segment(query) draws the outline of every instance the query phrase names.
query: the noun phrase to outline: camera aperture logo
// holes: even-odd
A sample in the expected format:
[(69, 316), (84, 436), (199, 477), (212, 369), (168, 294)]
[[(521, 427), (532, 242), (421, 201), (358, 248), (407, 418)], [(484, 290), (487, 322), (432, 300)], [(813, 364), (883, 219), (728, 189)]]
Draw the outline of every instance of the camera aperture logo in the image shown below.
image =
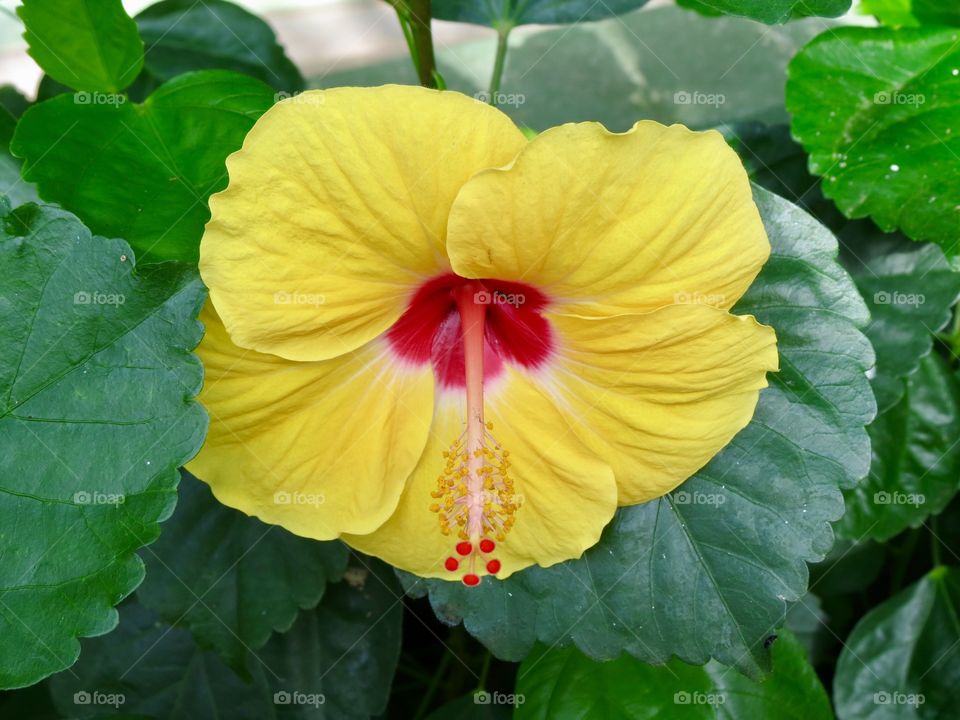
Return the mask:
[(76, 692), (73, 696), (73, 701), (75, 705), (86, 705), (109, 706), (118, 708), (125, 703), (125, 695), (122, 693), (106, 693), (96, 690), (91, 692), (84, 690)]
[(509, 694), (496, 691), (490, 692), (481, 690), (474, 693), (474, 704), (479, 705), (502, 705), (516, 707), (525, 703), (525, 695), (521, 694)]
[(325, 498), (324, 494), (314, 493), (279, 491), (274, 494), (274, 503), (278, 505), (308, 505), (317, 507), (325, 503)]
[(474, 293), (474, 303), (480, 305), (509, 305), (516, 308), (525, 303), (526, 299), (524, 293), (505, 293), (501, 291), (492, 291), (482, 290)]
[(274, 705), (285, 705), (310, 706), (317, 708), (325, 703), (325, 695), (322, 693), (308, 693), (296, 690), (291, 691), (285, 690), (281, 690), (274, 693), (273, 698)]
[(106, 293), (98, 291), (77, 291), (72, 298), (75, 305), (119, 306), (125, 304), (125, 295), (120, 293)]

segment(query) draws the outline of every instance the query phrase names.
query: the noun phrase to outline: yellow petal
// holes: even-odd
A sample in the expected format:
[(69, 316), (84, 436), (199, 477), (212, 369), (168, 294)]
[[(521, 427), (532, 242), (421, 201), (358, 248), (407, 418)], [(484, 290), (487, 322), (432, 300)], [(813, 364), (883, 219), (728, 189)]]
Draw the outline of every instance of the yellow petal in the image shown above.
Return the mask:
[(209, 484), (219, 501), (269, 523), (278, 524), (299, 535), (324, 540), (338, 537), (343, 532), (367, 533), (382, 524), (394, 510), (406, 480), (426, 445), (433, 405), (433, 381), (429, 367), (414, 369), (395, 365), (377, 341), (340, 358), (312, 363), (295, 362), (234, 346), (209, 303), (200, 316), (207, 331), (197, 351), (205, 365), (205, 380), (200, 399), (210, 415), (210, 426), (206, 443), (187, 469)]
[(760, 389), (767, 386), (766, 373), (779, 369), (774, 330), (749, 317), (734, 316), (716, 308), (700, 305), (669, 306), (653, 313), (597, 319), (555, 316), (549, 317), (559, 336), (562, 350), (550, 373), (550, 382), (578, 436), (613, 466), (620, 494), (620, 505), (642, 503), (672, 490), (709, 461), (735, 434), (749, 423), (755, 409)]
[(668, 127), (645, 120), (624, 134), (612, 134), (596, 123), (569, 124), (550, 129), (533, 139), (509, 168), (481, 172), (464, 186), (452, 207), (448, 232), (448, 251), (454, 272), (468, 278), (492, 277), (527, 282), (546, 292), (564, 312), (600, 316), (630, 312), (644, 312), (678, 302), (697, 302), (729, 309), (745, 291), (769, 255), (769, 243), (753, 199), (748, 178), (737, 156), (716, 131), (694, 132), (679, 125)]
[[(550, 397), (534, 381), (509, 368), (487, 393), (486, 419), (493, 423), (492, 433), (509, 454), (515, 491), (523, 499), (512, 529), (489, 556), (503, 563), (497, 576), (502, 578), (533, 564), (547, 566), (579, 556), (597, 542), (616, 509), (617, 491), (610, 466), (578, 440)], [(443, 568), (444, 559), (455, 555), (456, 535), (442, 535), (437, 514), (429, 510), (444, 461), (441, 453), (463, 432), (465, 411), (461, 393), (444, 393), (439, 398), (430, 440), (421, 461), (411, 477), (394, 516), (372, 534), (344, 536), (345, 542), (362, 551), (379, 557), (395, 566), (424, 577), (461, 580), (466, 568), (451, 573)], [(478, 575), (487, 574), (481, 562), (475, 567)]]
[(449, 209), (462, 184), (479, 169), (507, 164), (527, 141), (506, 115), (466, 96), (414, 87), (389, 86), (311, 91), (279, 103), (262, 116), (245, 139), (243, 148), (228, 158), (229, 188), (211, 198), (211, 214), (200, 248), (200, 270), (216, 308), (237, 345), (299, 361), (323, 360), (354, 350), (384, 332), (400, 315), (416, 284), (449, 268), (444, 244)]

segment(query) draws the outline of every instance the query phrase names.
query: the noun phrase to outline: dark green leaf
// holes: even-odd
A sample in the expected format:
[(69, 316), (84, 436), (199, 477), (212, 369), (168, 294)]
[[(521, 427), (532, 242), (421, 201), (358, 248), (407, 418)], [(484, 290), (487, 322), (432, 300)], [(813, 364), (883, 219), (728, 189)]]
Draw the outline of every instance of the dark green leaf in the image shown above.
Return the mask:
[(225, 158), (238, 147), (257, 118), (274, 103), (274, 90), (257, 80), (226, 71), (203, 71), (184, 75), (162, 86), (141, 105), (125, 102), (117, 104), (75, 104), (73, 96), (61, 95), (29, 108), (20, 121), (11, 146), (14, 154), (25, 159), (23, 178), (36, 183), (41, 196), (78, 214), (96, 233), (126, 238), (145, 262), (172, 259), (196, 261), (204, 224), (209, 217), (207, 198), (227, 185)]
[(14, 87), (10, 85), (0, 86), (0, 152), (8, 147), (18, 120), (29, 104), (28, 100)]
[(539, 646), (521, 665), (518, 672), (516, 720), (551, 720), (555, 718), (602, 718), (630, 720), (665, 718), (699, 720), (761, 718), (776, 718), (780, 720), (831, 720), (833, 716), (827, 696), (800, 643), (786, 631), (781, 631), (773, 646), (773, 673), (759, 684), (716, 662), (698, 668), (674, 660), (660, 667), (647, 665), (628, 655), (606, 663), (596, 663), (573, 648), (549, 649)]
[(960, 26), (960, 6), (953, 0), (912, 0), (912, 13), (923, 25), (943, 25)]
[(912, 7), (912, 0), (861, 0), (858, 10), (863, 14), (874, 15), (881, 24), (892, 27), (914, 27), (920, 24), (911, 11)]
[(205, 484), (185, 473), (180, 485), (178, 509), (165, 525), (161, 539), (141, 552), (148, 575), (136, 594), (141, 603), (158, 613), (166, 621), (190, 628), (200, 646), (217, 650), (234, 668), (241, 668), (248, 650), (255, 651), (265, 644), (273, 631), (285, 632), (293, 623), (300, 609), (311, 609), (320, 601), (328, 582), (342, 578), (349, 553), (340, 542), (319, 542), (297, 537), (276, 526), (269, 526), (219, 503)]
[(135, 274), (132, 252), (126, 242), (94, 236), (69, 212), (28, 204), (2, 218), (0, 229), (0, 298), (0, 397), (0, 589), (0, 687), (23, 686), (74, 663), (80, 648), (76, 638), (106, 633), (117, 623), (113, 606), (141, 582), (144, 568), (134, 551), (155, 539), (176, 501), (177, 467), (192, 457), (202, 443), (207, 419), (193, 398), (202, 383), (202, 367), (190, 351), (200, 340), (202, 329), (195, 319), (205, 293), (196, 272), (177, 264), (149, 267)]
[[(692, 127), (711, 127), (725, 121), (760, 120), (773, 123), (787, 123), (783, 97), (787, 62), (800, 47), (823, 29), (824, 20), (807, 20), (772, 29), (741, 18), (703, 18), (674, 7), (662, 7), (601, 21), (532, 33), (517, 41), (508, 54), (501, 89), (505, 96), (499, 106), (519, 123), (540, 130), (566, 122), (599, 121), (614, 132), (629, 129), (638, 119), (647, 118), (666, 123), (680, 122)], [(493, 40), (465, 44), (454, 48), (438, 48), (438, 62), (450, 87), (470, 95), (487, 91)], [(392, 82), (417, 83), (408, 57), (376, 65), (331, 74), (322, 78), (323, 86), (376, 85)]]
[(840, 538), (825, 559), (821, 562), (811, 566), (811, 587), (822, 599), (858, 593), (871, 585), (878, 577), (884, 568), (887, 560), (887, 554), (884, 545), (870, 541), (855, 543)]
[(867, 321), (866, 310), (850, 278), (836, 263), (837, 243), (827, 230), (788, 202), (758, 188), (757, 198), (774, 253), (737, 309), (775, 327), (782, 366), (762, 395), (753, 421), (714, 460), (670, 496), (643, 505), (621, 509), (598, 544), (580, 559), (546, 569), (532, 568), (501, 582), (487, 580), (475, 589), (440, 581), (426, 582), (437, 615), (453, 623), (462, 618), (467, 629), (503, 659), (522, 659), (536, 641), (575, 645), (597, 659), (616, 657), (624, 649), (645, 662), (663, 663), (673, 655), (699, 665), (712, 657), (756, 675), (768, 664), (763, 641), (782, 622), (787, 605), (805, 594), (808, 561), (823, 558), (833, 541), (828, 522), (839, 519), (843, 511), (840, 487), (849, 487), (869, 470), (869, 441), (863, 426), (873, 418), (874, 404), (865, 372), (874, 360), (869, 344), (856, 328)]
[(444, 705), (427, 716), (427, 720), (450, 720), (454, 717), (458, 720), (512, 720), (514, 705), (507, 702), (498, 702), (502, 699), (507, 701), (510, 696), (481, 691), (477, 691), (466, 696), (459, 698)]
[(186, 72), (205, 69), (231, 70), (257, 78), (280, 92), (294, 93), (304, 89), (304, 79), (276, 41), (275, 33), (263, 20), (235, 4), (221, 0), (165, 0), (149, 7), (134, 18), (146, 46), (144, 71), (154, 83), (162, 83)]
[(306, 720), (368, 718), (384, 710), (399, 653), (402, 607), (395, 582), (384, 565), (369, 563), (349, 572), (353, 585), (345, 581), (331, 586), (316, 610), (303, 611), (289, 632), (275, 636), (248, 661), (249, 682), (245, 682), (214, 653), (199, 649), (189, 632), (163, 623), (150, 611), (133, 602), (122, 607), (120, 627), (110, 635), (85, 642), (83, 655), (71, 673), (62, 673), (51, 680), (51, 691), (59, 711), (72, 718), (116, 717), (113, 706), (75, 703), (76, 693), (87, 693), (86, 698), (123, 696), (119, 709), (124, 715), (174, 720), (185, 718), (229, 718), (233, 720)]
[(649, 0), (609, 0), (603, 3), (592, 0), (434, 0), (432, 4), (433, 16), (438, 19), (487, 25), (500, 29), (507, 29), (517, 25), (534, 23), (543, 24), (565, 24), (596, 20), (615, 15), (619, 15), (643, 6)]
[(857, 541), (867, 537), (885, 541), (909, 527), (916, 527), (930, 515), (940, 513), (960, 487), (960, 453), (957, 448), (960, 437), (960, 383), (943, 360), (934, 354), (923, 359), (918, 371), (906, 381), (906, 391), (898, 404), (880, 415), (869, 428), (873, 451), (873, 460), (869, 477), (845, 493), (847, 512), (837, 527), (837, 535)]
[(842, 15), (850, 9), (851, 0), (678, 0), (679, 5), (710, 15), (724, 14), (747, 17), (771, 24), (784, 23), (794, 18), (814, 16), (835, 17)]
[(20, 174), (20, 162), (15, 159), (4, 150), (0, 148), (0, 195), (6, 196), (11, 206), (17, 206), (31, 202), (40, 202), (35, 186), (23, 180)]
[(26, 28), (24, 37), (29, 46), (29, 53), (45, 72), (58, 81), (76, 90), (109, 93), (118, 93), (131, 84), (142, 68), (144, 46), (134, 22), (126, 13), (120, 0), (25, 0), (17, 11)]
[(834, 697), (838, 719), (843, 720), (894, 720), (900, 718), (953, 718), (960, 701), (960, 635), (960, 570), (939, 566), (916, 583), (883, 603), (863, 617), (844, 644), (834, 679)]
[(791, 61), (787, 91), (787, 107), (793, 114), (792, 131), (810, 154), (810, 170), (824, 178), (823, 190), (849, 218), (871, 217), (885, 232), (899, 228), (913, 240), (935, 240), (949, 257), (960, 254), (960, 50), (955, 29), (933, 28), (895, 30), (884, 28), (841, 28), (816, 38)]

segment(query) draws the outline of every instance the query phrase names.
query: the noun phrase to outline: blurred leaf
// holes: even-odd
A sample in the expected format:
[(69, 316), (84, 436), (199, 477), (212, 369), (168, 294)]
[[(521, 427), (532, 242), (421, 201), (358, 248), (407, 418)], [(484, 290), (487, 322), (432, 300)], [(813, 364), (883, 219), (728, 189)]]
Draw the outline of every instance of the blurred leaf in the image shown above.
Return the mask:
[[(450, 720), (454, 717), (458, 720), (510, 720), (514, 717), (513, 713), (514, 705), (503, 702), (494, 703), (495, 696), (490, 692), (478, 691), (459, 698), (438, 708), (428, 716), (426, 720)], [(497, 700), (504, 696), (497, 694)]]
[(788, 202), (757, 188), (757, 200), (774, 252), (736, 311), (752, 314), (777, 330), (782, 371), (771, 376), (751, 424), (702, 470), (670, 495), (647, 504), (620, 509), (599, 543), (579, 559), (548, 568), (531, 568), (503, 581), (485, 581), (476, 589), (442, 581), (425, 581), (437, 616), (449, 622), (459, 621), (499, 657), (520, 660), (536, 642), (571, 644), (597, 659), (613, 658), (625, 650), (645, 662), (664, 663), (673, 655), (699, 665), (712, 657), (758, 676), (769, 661), (763, 642), (773, 628), (782, 624), (787, 605), (803, 596), (807, 583), (807, 562), (823, 558), (833, 541), (828, 523), (843, 515), (841, 487), (848, 487), (868, 471), (869, 445), (864, 425), (873, 418), (874, 404), (864, 370), (873, 362), (872, 349), (856, 327), (868, 320), (865, 308), (849, 276), (836, 264), (837, 243), (828, 231)]
[(20, 162), (8, 154), (7, 150), (0, 149), (0, 195), (6, 196), (11, 206), (18, 206), (31, 202), (41, 202), (33, 184), (23, 181), (20, 175)]
[(14, 154), (25, 159), (23, 178), (36, 183), (43, 199), (58, 203), (80, 216), (94, 231), (107, 236), (123, 237), (133, 246), (142, 261), (181, 260), (196, 261), (203, 228), (209, 217), (207, 197), (227, 185), (225, 158), (239, 147), (257, 118), (274, 103), (274, 91), (257, 80), (227, 71), (204, 71), (183, 75), (161, 87), (141, 105), (125, 102), (117, 104), (76, 104), (72, 95), (60, 95), (30, 108), (21, 118), (11, 146)]
[(303, 77), (284, 52), (270, 26), (260, 18), (237, 5), (223, 0), (165, 0), (152, 5), (136, 16), (135, 20), (147, 49), (143, 71), (155, 86), (188, 71), (208, 69), (232, 70), (259, 79), (279, 92), (294, 93), (304, 89)]
[(804, 597), (790, 607), (786, 615), (784, 627), (792, 633), (804, 650), (811, 663), (817, 665), (827, 657), (827, 652), (833, 640), (827, 625), (828, 617), (822, 606), (821, 599), (809, 591)]
[(166, 621), (190, 628), (200, 646), (217, 650), (233, 668), (242, 668), (247, 650), (255, 651), (266, 643), (273, 631), (285, 632), (292, 625), (300, 609), (315, 608), (329, 583), (341, 578), (346, 567), (349, 552), (340, 542), (319, 542), (298, 537), (276, 526), (269, 526), (219, 503), (206, 485), (184, 471), (180, 486), (178, 509), (166, 524), (159, 540), (141, 553), (147, 568), (147, 578), (136, 593), (139, 601)]
[(960, 89), (960, 50), (956, 30), (943, 28), (902, 29), (848, 27), (825, 33), (806, 46), (790, 64), (786, 106), (793, 114), (792, 131), (810, 154), (810, 170), (824, 178), (823, 190), (849, 218), (870, 217), (886, 232), (899, 228), (913, 240), (931, 240), (938, 243), (949, 257), (960, 255), (960, 131)]
[(704, 667), (694, 667), (675, 660), (661, 666), (650, 666), (628, 655), (609, 662), (598, 663), (584, 656), (574, 648), (548, 649), (540, 646), (522, 663), (518, 672), (517, 693), (524, 697), (513, 716), (518, 720), (550, 720), (554, 718), (658, 718), (709, 720), (717, 718), (776, 718), (780, 720), (831, 720), (833, 716), (826, 693), (816, 673), (807, 661), (804, 647), (787, 631), (782, 631), (773, 643), (773, 671), (763, 683), (757, 683), (718, 663), (712, 662)]
[(75, 694), (82, 693), (124, 697), (118, 709), (123, 715), (150, 718), (227, 718), (231, 720), (367, 718), (384, 711), (399, 652), (402, 605), (398, 600), (396, 584), (385, 567), (378, 563), (359, 570), (364, 578), (355, 585), (343, 582), (331, 586), (317, 609), (302, 612), (289, 632), (274, 636), (249, 662), (250, 682), (244, 682), (215, 653), (204, 651), (195, 644), (189, 632), (163, 623), (150, 611), (133, 602), (122, 607), (119, 629), (107, 636), (85, 641), (83, 655), (71, 673), (62, 673), (51, 680), (51, 691), (56, 705), (63, 714), (77, 719), (115, 717), (118, 711), (110, 706), (75, 703)]
[(924, 25), (934, 25), (939, 24), (943, 25), (960, 26), (960, 7), (955, 0), (912, 0), (911, 7), (913, 15)]
[(960, 487), (960, 453), (956, 450), (960, 437), (960, 383), (943, 360), (933, 353), (922, 361), (918, 371), (906, 381), (906, 391), (898, 404), (880, 415), (869, 428), (872, 443), (873, 459), (869, 476), (854, 488), (845, 492), (846, 513), (836, 527), (838, 536), (856, 540), (869, 538), (885, 541), (909, 527), (918, 527), (929, 515), (940, 513)]
[(862, 618), (844, 644), (834, 679), (834, 699), (839, 720), (893, 720), (901, 718), (953, 718), (960, 701), (960, 625), (957, 620), (960, 609), (960, 570), (939, 566), (915, 584), (879, 605)]
[(843, 539), (839, 539), (824, 560), (811, 566), (811, 580), (810, 587), (822, 598), (829, 598), (862, 592), (876, 580), (886, 565), (887, 555), (885, 546), (869, 540), (857, 543)]
[(892, 27), (914, 27), (920, 24), (911, 11), (912, 0), (861, 0), (857, 10), (863, 15), (874, 15), (881, 24)]
[(644, 5), (649, 0), (608, 0), (604, 3), (593, 0), (432, 0), (433, 18), (484, 25), (500, 29), (505, 29), (524, 24), (565, 24), (596, 20), (615, 15), (619, 15)]
[(75, 217), (59, 209), (26, 205), (13, 212), (0, 212), (0, 254), (5, 271), (0, 279), (0, 337), (0, 392), (4, 397), (0, 423), (0, 636), (0, 687), (25, 686), (76, 661), (79, 638), (108, 632), (116, 623), (115, 605), (141, 582), (144, 568), (134, 551), (155, 539), (175, 503), (176, 468), (197, 453), (207, 427), (204, 412), (193, 399), (203, 381), (200, 363), (190, 352), (202, 337), (196, 318), (205, 292), (196, 272), (174, 263), (135, 271), (132, 252), (126, 242), (93, 236)]
[(76, 90), (109, 93), (117, 93), (125, 89), (142, 69), (144, 45), (134, 22), (126, 13), (120, 0), (26, 0), (16, 10), (26, 28), (24, 35), (29, 47), (28, 53), (46, 73), (58, 81)]
[(793, 18), (815, 16), (838, 17), (850, 10), (851, 0), (678, 0), (679, 5), (710, 15), (722, 14), (749, 17), (770, 24), (786, 23)]
[[(785, 123), (784, 88), (787, 62), (802, 45), (824, 29), (824, 20), (806, 20), (773, 29), (741, 18), (702, 18), (673, 6), (635, 12), (621, 17), (517, 36), (508, 54), (501, 89), (505, 96), (499, 107), (518, 123), (540, 130), (566, 122), (599, 121), (614, 132), (629, 129), (638, 119), (649, 118), (668, 124), (680, 122), (692, 127), (711, 127), (722, 122), (757, 120)], [(494, 52), (494, 41), (478, 41), (438, 50), (438, 63), (450, 88), (472, 95), (487, 91)], [(335, 73), (319, 79), (324, 87), (417, 82), (408, 58)]]
[(0, 152), (7, 149), (15, 127), (19, 118), (29, 105), (29, 101), (12, 85), (0, 86)]

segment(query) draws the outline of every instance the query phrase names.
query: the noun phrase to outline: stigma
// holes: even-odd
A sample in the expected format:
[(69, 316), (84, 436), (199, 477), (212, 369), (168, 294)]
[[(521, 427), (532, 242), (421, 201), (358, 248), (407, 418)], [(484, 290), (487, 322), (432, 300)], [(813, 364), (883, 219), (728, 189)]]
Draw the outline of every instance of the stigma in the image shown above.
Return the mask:
[(484, 420), (484, 349), (486, 304), (476, 301), (487, 291), (479, 280), (465, 283), (452, 291), (459, 315), (463, 345), (466, 416), (463, 431), (442, 454), (442, 466), (430, 509), (438, 515), (440, 532), (457, 540), (452, 553), (443, 563), (447, 572), (460, 573), (464, 585), (473, 586), (479, 585), (481, 568), (491, 575), (497, 575), (502, 563), (493, 555), (498, 543), (504, 542), (513, 525), (520, 504), (510, 472), (510, 454), (493, 435), (493, 423)]

